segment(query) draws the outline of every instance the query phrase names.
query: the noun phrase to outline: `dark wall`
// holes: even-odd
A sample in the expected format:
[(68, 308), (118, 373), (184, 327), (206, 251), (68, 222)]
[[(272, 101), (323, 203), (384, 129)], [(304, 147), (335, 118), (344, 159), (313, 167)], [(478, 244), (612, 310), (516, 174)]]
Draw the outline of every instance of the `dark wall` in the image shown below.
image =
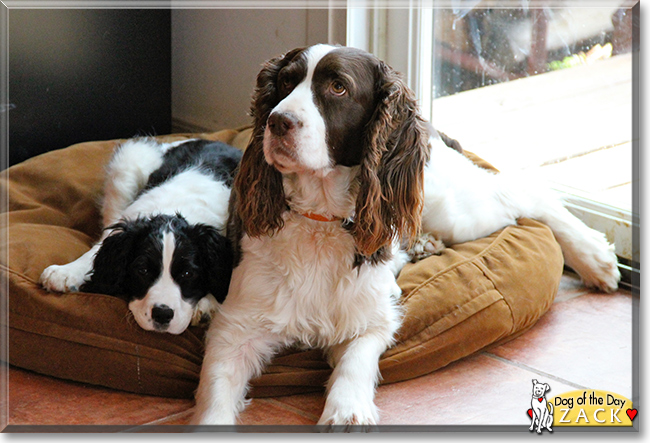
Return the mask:
[(9, 163), (14, 164), (41, 153), (80, 142), (146, 135), (165, 134), (171, 132), (171, 10), (19, 10), (11, 9), (9, 16)]

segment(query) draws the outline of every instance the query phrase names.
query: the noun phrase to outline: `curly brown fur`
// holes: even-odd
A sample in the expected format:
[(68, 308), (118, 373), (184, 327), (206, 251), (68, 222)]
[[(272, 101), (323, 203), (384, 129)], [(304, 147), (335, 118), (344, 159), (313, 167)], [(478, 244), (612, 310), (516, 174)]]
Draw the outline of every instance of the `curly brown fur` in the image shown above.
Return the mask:
[(360, 170), (360, 187), (357, 199), (355, 221), (350, 230), (357, 240), (357, 248), (364, 256), (369, 256), (388, 244), (395, 238), (413, 239), (419, 234), (423, 195), (423, 170), (429, 156), (426, 125), (419, 114), (415, 99), (398, 74), (382, 62), (379, 66), (376, 88), (379, 92), (378, 105), (366, 131), (366, 144)]

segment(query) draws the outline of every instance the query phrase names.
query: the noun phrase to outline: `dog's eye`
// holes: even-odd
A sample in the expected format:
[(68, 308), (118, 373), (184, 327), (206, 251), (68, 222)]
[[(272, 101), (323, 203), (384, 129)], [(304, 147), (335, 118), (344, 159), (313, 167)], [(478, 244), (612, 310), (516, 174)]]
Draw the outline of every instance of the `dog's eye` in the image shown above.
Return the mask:
[(136, 272), (141, 276), (147, 276), (149, 272), (149, 269), (146, 267), (140, 267), (136, 269)]
[(280, 79), (279, 80), (279, 85), (281, 90), (286, 93), (287, 92), (291, 91), (294, 87), (294, 83), (290, 78), (286, 76)]
[(339, 81), (335, 81), (331, 83), (330, 88), (331, 93), (337, 96), (341, 96), (345, 94), (347, 90), (343, 84)]

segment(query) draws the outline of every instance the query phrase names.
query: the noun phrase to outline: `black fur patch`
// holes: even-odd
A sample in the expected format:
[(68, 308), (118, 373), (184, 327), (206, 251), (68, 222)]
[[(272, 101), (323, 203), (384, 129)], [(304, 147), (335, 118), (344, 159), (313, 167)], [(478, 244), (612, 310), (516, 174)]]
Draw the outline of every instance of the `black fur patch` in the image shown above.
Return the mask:
[(171, 178), (192, 167), (197, 167), (213, 176), (217, 180), (225, 183), (228, 188), (232, 186), (236, 169), (242, 157), (242, 152), (238, 149), (224, 143), (205, 140), (193, 140), (169, 150), (164, 156), (162, 166), (151, 174), (142, 193), (160, 185)]

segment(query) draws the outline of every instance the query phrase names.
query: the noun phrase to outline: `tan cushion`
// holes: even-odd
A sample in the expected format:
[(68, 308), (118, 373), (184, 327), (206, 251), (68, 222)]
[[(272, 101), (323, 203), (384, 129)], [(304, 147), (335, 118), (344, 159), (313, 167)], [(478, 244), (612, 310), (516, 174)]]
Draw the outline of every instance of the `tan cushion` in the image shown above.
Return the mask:
[[(192, 397), (198, 381), (203, 350), (203, 329), (192, 327), (179, 336), (144, 331), (130, 318), (126, 302), (114, 297), (86, 293), (54, 294), (45, 292), (37, 283), (43, 269), (52, 264), (64, 264), (74, 260), (89, 249), (100, 233), (100, 217), (97, 205), (102, 193), (103, 170), (119, 140), (79, 144), (39, 156), (4, 171), (0, 177), (0, 195), (8, 195), (8, 210), (0, 220), (0, 277), (6, 280), (9, 291), (9, 360), (12, 365), (54, 376), (139, 393), (173, 397)], [(517, 226), (509, 227), (483, 239), (447, 248), (442, 254), (407, 266), (397, 279), (404, 292), (405, 319), (396, 346), (386, 352), (380, 361), (383, 383), (390, 383), (426, 374), (470, 354), (518, 335), (533, 325), (550, 306), (557, 291), (563, 267), (562, 253), (549, 228), (537, 222), (522, 218)], [(318, 350), (303, 351), (287, 350), (275, 358), (262, 376), (253, 381), (252, 396), (282, 395), (322, 389), (331, 371)], [(167, 136), (162, 139), (171, 140), (200, 136), (245, 147), (250, 131), (229, 130), (211, 134)], [(473, 158), (480, 165), (490, 167), (479, 159)]]

